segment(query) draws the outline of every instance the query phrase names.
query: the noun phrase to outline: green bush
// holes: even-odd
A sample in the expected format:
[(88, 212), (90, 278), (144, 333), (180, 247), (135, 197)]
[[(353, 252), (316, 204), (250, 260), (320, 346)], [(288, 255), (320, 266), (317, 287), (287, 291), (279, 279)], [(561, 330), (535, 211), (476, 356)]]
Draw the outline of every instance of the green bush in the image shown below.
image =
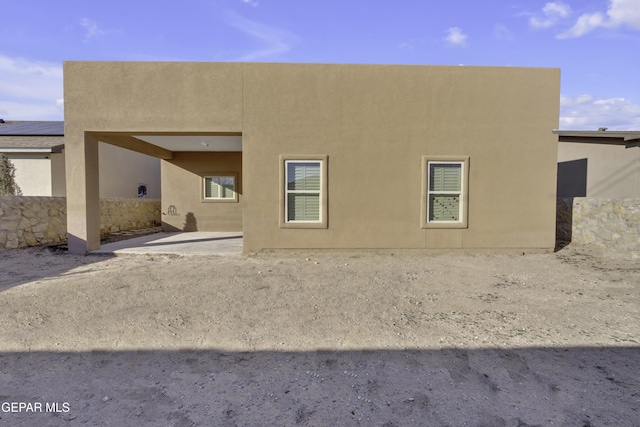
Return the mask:
[(11, 161), (4, 154), (0, 153), (0, 195), (23, 195), (18, 185), (15, 181), (15, 168)]

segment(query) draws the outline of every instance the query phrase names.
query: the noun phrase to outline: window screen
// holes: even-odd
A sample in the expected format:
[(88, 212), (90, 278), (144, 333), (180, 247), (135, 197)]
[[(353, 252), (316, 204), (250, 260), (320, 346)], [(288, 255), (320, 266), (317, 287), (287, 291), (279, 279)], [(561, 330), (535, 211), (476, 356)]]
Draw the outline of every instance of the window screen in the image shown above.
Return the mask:
[(429, 181), (428, 208), (429, 221), (449, 221), (456, 222), (460, 220), (462, 185), (462, 163), (429, 163)]
[(316, 222), (321, 220), (320, 214), (321, 204), (321, 163), (318, 161), (311, 162), (293, 161), (287, 161), (286, 164), (286, 218), (287, 222), (293, 221), (312, 222)]
[(209, 176), (204, 178), (204, 195), (205, 199), (230, 199), (235, 198), (235, 178), (232, 176)]

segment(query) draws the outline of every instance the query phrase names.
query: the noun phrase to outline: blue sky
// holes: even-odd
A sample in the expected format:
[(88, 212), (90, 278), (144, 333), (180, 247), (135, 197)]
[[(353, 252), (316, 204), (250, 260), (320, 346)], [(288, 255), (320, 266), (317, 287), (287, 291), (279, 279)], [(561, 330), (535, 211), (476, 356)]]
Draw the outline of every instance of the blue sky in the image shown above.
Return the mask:
[(556, 1), (520, 0), (399, 0), (395, 1), (301, 0), (187, 0), (180, 2), (137, 0), (88, 1), (84, 0), (0, 0), (1, 14), (0, 37), (0, 118), (7, 120), (62, 120), (64, 116), (62, 62), (66, 60), (179, 61), (237, 61), (406, 64), (558, 67), (562, 69), (560, 129), (596, 129), (603, 126), (613, 130), (640, 130), (640, 0), (576, 0)]

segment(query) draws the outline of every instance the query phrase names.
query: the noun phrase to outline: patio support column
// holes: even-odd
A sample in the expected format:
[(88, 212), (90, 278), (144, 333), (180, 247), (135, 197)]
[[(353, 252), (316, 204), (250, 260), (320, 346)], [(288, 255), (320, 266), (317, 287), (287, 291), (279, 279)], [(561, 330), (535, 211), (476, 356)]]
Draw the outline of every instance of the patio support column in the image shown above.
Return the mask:
[(78, 254), (84, 254), (100, 248), (99, 178), (98, 161), (98, 140), (92, 135), (82, 132), (69, 132), (65, 128), (65, 153), (66, 175), (67, 211), (67, 232), (69, 253)]

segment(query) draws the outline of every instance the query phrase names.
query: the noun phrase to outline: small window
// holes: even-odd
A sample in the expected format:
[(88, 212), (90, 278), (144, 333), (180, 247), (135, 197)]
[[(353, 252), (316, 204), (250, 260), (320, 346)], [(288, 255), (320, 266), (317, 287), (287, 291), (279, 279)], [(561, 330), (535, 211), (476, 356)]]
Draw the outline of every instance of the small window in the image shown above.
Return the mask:
[(283, 191), (281, 211), (281, 226), (285, 228), (326, 228), (327, 221), (326, 198), (326, 156), (302, 156), (295, 158), (284, 158), (289, 156), (281, 157), (283, 170), (281, 176)]
[(203, 201), (228, 201), (230, 202), (237, 201), (236, 180), (236, 175), (207, 175), (203, 177)]
[(467, 228), (467, 206), (468, 198), (467, 194), (468, 180), (468, 158), (447, 158), (423, 157), (423, 189), (422, 228)]

